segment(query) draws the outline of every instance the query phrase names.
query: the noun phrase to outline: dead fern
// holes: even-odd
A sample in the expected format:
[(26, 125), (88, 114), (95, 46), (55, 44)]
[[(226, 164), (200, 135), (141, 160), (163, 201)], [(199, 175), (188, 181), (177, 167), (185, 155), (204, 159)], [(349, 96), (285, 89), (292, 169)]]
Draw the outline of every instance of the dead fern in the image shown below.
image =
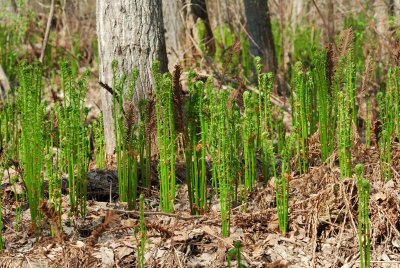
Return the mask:
[(55, 236), (59, 243), (65, 242), (64, 241), (65, 236), (64, 234), (61, 230), (60, 221), (60, 215), (54, 210), (53, 206), (49, 204), (45, 199), (41, 204), (40, 209), (45, 216), (53, 231)]
[(177, 133), (183, 133), (184, 129), (184, 124), (185, 120), (184, 113), (184, 94), (180, 80), (181, 79), (182, 71), (181, 67), (178, 64), (174, 66), (173, 77), (173, 105), (175, 126)]
[(104, 232), (108, 230), (109, 226), (118, 219), (118, 215), (114, 212), (112, 211), (108, 211), (104, 219), (104, 222), (95, 229), (92, 233), (88, 240), (88, 245), (92, 247), (96, 244), (99, 238)]

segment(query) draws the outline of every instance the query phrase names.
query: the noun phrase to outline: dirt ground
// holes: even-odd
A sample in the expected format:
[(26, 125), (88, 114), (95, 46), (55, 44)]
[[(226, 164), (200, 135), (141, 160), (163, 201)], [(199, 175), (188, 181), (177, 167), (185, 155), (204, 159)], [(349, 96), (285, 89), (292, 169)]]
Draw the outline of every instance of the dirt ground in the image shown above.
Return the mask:
[[(145, 220), (147, 231), (147, 241), (145, 259), (145, 267), (227, 267), (227, 252), (232, 248), (235, 241), (240, 240), (242, 245), (241, 251), (242, 263), (248, 267), (359, 267), (359, 254), (357, 228), (357, 191), (355, 178), (340, 180), (337, 156), (335, 152), (324, 164), (315, 162), (309, 173), (302, 176), (294, 174), (290, 175), (289, 216), (289, 232), (284, 236), (279, 233), (273, 180), (266, 187), (259, 182), (247, 203), (233, 208), (231, 215), (231, 237), (222, 238), (218, 199), (212, 199), (209, 212), (200, 216), (190, 216), (187, 195), (187, 187), (183, 184), (179, 184), (176, 199), (175, 214), (167, 214), (159, 212), (158, 187), (145, 191)], [(88, 206), (88, 215), (85, 219), (68, 216), (68, 196), (63, 196), (64, 212), (62, 216), (63, 233), (51, 237), (49, 219), (45, 225), (43, 234), (37, 237), (32, 234), (27, 206), (24, 206), (19, 231), (15, 228), (15, 209), (17, 205), (13, 200), (11, 188), (4, 183), (3, 206), (4, 234), (6, 249), (0, 256), (0, 267), (136, 267), (138, 238), (135, 234), (139, 216), (137, 211), (128, 212), (124, 204), (90, 200)], [(364, 175), (371, 183), (370, 208), (371, 236), (372, 253), (371, 258), (371, 267), (400, 267), (400, 192), (399, 188), (400, 150), (397, 143), (393, 143), (393, 179), (385, 183), (380, 180), (379, 156), (375, 147), (367, 149), (359, 142), (353, 147), (353, 163), (363, 163), (365, 167)], [(311, 141), (311, 159), (319, 159), (318, 143)]]

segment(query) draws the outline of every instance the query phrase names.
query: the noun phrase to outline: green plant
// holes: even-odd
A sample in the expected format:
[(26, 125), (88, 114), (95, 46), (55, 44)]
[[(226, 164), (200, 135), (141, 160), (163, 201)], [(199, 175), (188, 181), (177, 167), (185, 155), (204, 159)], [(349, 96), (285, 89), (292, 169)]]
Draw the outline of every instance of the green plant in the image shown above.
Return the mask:
[(18, 101), (20, 113), (21, 129), (21, 146), (20, 157), (23, 170), (23, 180), (27, 189), (27, 195), (31, 216), (33, 226), (37, 229), (41, 224), (42, 217), (39, 208), (44, 196), (43, 184), (44, 180), (43, 172), (44, 160), (44, 156), (43, 152), (45, 147), (43, 126), (45, 106), (41, 101), (42, 83), (41, 70), (38, 65), (33, 66), (22, 64), (20, 67), (20, 73), (19, 78), (20, 82), (20, 86), (18, 90)]
[(359, 238), (360, 260), (360, 267), (365, 268), (363, 267), (369, 268), (370, 266), (371, 247), (370, 240), (370, 235), (369, 212), (369, 202), (370, 186), (368, 180), (363, 178), (363, 164), (356, 164), (355, 171), (357, 178), (358, 206), (358, 234)]
[(189, 94), (187, 98), (185, 110), (186, 110), (186, 133), (185, 137), (186, 141), (186, 146), (185, 153), (187, 178), (190, 178), (188, 184), (190, 191), (189, 195), (192, 213), (198, 213), (206, 210), (207, 200), (206, 162), (206, 154), (207, 130), (207, 126), (204, 111), (205, 92), (204, 83), (200, 81), (194, 83), (194, 78), (196, 74), (190, 71), (188, 84), (189, 90)]
[(313, 61), (314, 68), (312, 70), (313, 83), (316, 89), (318, 111), (319, 131), (321, 154), (321, 158), (324, 162), (333, 151), (334, 137), (330, 129), (334, 127), (332, 118), (330, 114), (332, 110), (332, 99), (329, 93), (329, 87), (326, 66), (326, 55), (325, 51), (321, 50), (317, 50), (314, 54)]
[(71, 68), (68, 62), (61, 62), (61, 83), (64, 94), (63, 107), (58, 110), (58, 116), (60, 139), (60, 144), (61, 154), (60, 159), (62, 162), (62, 170), (68, 173), (69, 202), (71, 211), (76, 213), (79, 211), (82, 216), (86, 215), (87, 187), (87, 175), (89, 160), (89, 145), (88, 128), (86, 125), (86, 120), (88, 111), (85, 107), (85, 98), (88, 87), (88, 82), (89, 74), (86, 72), (81, 79), (75, 83)]
[(381, 167), (381, 174), (382, 180), (386, 181), (391, 178), (391, 164), (392, 152), (391, 145), (392, 139), (395, 133), (396, 125), (399, 130), (398, 120), (399, 102), (399, 89), (400, 89), (398, 80), (399, 70), (397, 67), (389, 70), (388, 75), (388, 79), (386, 91), (385, 93), (379, 91), (377, 95), (377, 100), (379, 111), (380, 116), (382, 123), (382, 130), (379, 137), (377, 137), (379, 140), (379, 147)]
[(139, 150), (140, 168), (141, 180), (142, 186), (147, 188), (150, 187), (150, 175), (151, 153), (151, 145), (150, 134), (148, 128), (149, 117), (148, 110), (148, 99), (143, 99), (139, 101), (139, 111), (138, 144)]
[(254, 61), (256, 67), (258, 79), (258, 85), (259, 97), (258, 101), (259, 113), (259, 122), (258, 124), (259, 128), (258, 139), (260, 140), (261, 146), (262, 170), (265, 183), (272, 176), (276, 176), (275, 158), (273, 149), (274, 129), (275, 128), (272, 116), (272, 108), (271, 99), (270, 99), (273, 86), (274, 77), (272, 73), (262, 73), (262, 66), (260, 57), (256, 57)]
[[(57, 119), (57, 110), (60, 108), (57, 104), (56, 107), (51, 110), (48, 118), (46, 127), (48, 130), (45, 138), (46, 142), (45, 161), (46, 175), (48, 182), (48, 203), (52, 205), (56, 213), (62, 213), (62, 170), (59, 164), (59, 154), (56, 154), (53, 149), (55, 147), (55, 143), (58, 137), (54, 127), (54, 125)], [(61, 226), (61, 217), (59, 217), (59, 226)], [(54, 235), (54, 231), (52, 234)]]
[(159, 148), (160, 159), (158, 167), (160, 179), (160, 206), (162, 211), (166, 212), (170, 212), (174, 211), (174, 206), (176, 178), (175, 172), (176, 140), (173, 105), (173, 92), (171, 75), (167, 74), (163, 75), (159, 73), (159, 62), (153, 62), (152, 69), (155, 82), (156, 108), (157, 130), (158, 150)]
[(342, 178), (351, 176), (351, 148), (352, 144), (351, 139), (351, 115), (349, 114), (350, 110), (350, 104), (349, 97), (343, 92), (339, 92), (338, 101), (339, 114), (338, 125), (338, 152), (340, 168), (340, 173)]
[(115, 92), (113, 96), (113, 105), (114, 129), (116, 140), (116, 149), (118, 176), (119, 194), (120, 201), (128, 203), (128, 208), (132, 209), (136, 206), (136, 202), (138, 181), (138, 145), (137, 116), (134, 109), (133, 96), (136, 82), (140, 72), (136, 69), (131, 72), (128, 82), (128, 87), (126, 88), (127, 75), (123, 74), (118, 78), (118, 65), (117, 61), (113, 61), (112, 65), (114, 82), (113, 83), (113, 88)]
[(104, 134), (103, 117), (102, 113), (101, 113), (97, 121), (91, 126), (93, 126), (94, 138), (94, 148), (95, 158), (96, 168), (101, 169), (105, 168), (106, 161), (105, 140)]
[(249, 80), (251, 81), (252, 65), (250, 49), (250, 43), (248, 39), (242, 31), (240, 34), (241, 54), (241, 60), (243, 68), (243, 76)]
[(228, 94), (226, 91), (222, 91), (219, 97), (219, 101), (217, 119), (217, 131), (216, 135), (217, 139), (215, 160), (213, 158), (213, 165), (216, 169), (216, 173), (220, 200), (220, 204), (222, 227), (222, 235), (225, 237), (229, 236), (231, 200), (232, 178), (231, 179), (232, 171), (230, 157), (232, 154), (230, 143), (231, 142), (230, 137), (229, 112), (227, 114), (227, 106)]
[(227, 258), (228, 266), (230, 268), (232, 267), (232, 263), (231, 265), (232, 260), (236, 260), (236, 267), (239, 268), (243, 268), (248, 267), (244, 265), (241, 260), (241, 251), (240, 251), (242, 246), (241, 241), (237, 240), (238, 241), (234, 241), (234, 248), (230, 249), (227, 254)]
[(200, 18), (198, 18), (196, 22), (197, 34), (197, 36), (199, 44), (198, 44), (200, 49), (204, 56), (206, 53), (205, 39), (206, 33), (206, 25), (204, 21)]
[(288, 224), (288, 207), (289, 187), (289, 183), (288, 179), (290, 176), (290, 164), (292, 144), (292, 137), (289, 136), (285, 138), (286, 142), (281, 155), (282, 158), (281, 175), (276, 177), (275, 178), (276, 204), (278, 213), (278, 220), (279, 228), (282, 234), (286, 235)]
[(138, 246), (137, 247), (137, 267), (144, 268), (145, 266), (145, 248), (147, 240), (146, 235), (146, 226), (144, 216), (144, 196), (142, 193), (139, 198), (139, 205), (140, 211), (139, 216), (139, 220), (138, 233), (135, 228), (135, 232), (136, 240), (139, 233), (140, 242)]
[(256, 107), (256, 103), (254, 98), (249, 91), (245, 91), (243, 95), (244, 106), (243, 123), (243, 137), (244, 159), (244, 190), (245, 198), (247, 198), (248, 193), (250, 193), (256, 180), (256, 154), (257, 132), (257, 114), (255, 113)]
[(308, 172), (308, 148), (309, 126), (307, 115), (313, 112), (309, 110), (310, 106), (310, 97), (311, 93), (307, 84), (307, 79), (302, 69), (302, 66), (300, 62), (297, 62), (295, 68), (294, 80), (295, 88), (295, 99), (293, 108), (295, 117), (294, 115), (293, 123), (294, 121), (293, 133), (295, 136), (297, 156), (297, 160), (298, 168), (300, 174), (304, 174)]

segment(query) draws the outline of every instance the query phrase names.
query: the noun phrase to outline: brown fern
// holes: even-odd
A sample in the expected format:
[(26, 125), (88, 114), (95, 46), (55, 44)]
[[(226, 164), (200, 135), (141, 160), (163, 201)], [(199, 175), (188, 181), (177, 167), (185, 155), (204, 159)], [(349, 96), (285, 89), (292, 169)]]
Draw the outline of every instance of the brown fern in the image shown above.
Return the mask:
[(108, 211), (104, 219), (104, 222), (97, 227), (92, 233), (88, 240), (88, 245), (90, 246), (94, 246), (97, 242), (99, 238), (104, 232), (108, 230), (109, 226), (118, 219), (118, 215), (112, 211)]
[(59, 244), (63, 242), (65, 237), (64, 232), (60, 231), (61, 227), (59, 223), (60, 223), (60, 215), (54, 209), (45, 199), (41, 204), (40, 209), (45, 216), (48, 222), (51, 226), (55, 236), (59, 242)]
[(175, 130), (176, 128), (177, 133), (183, 133), (184, 129), (184, 124), (185, 120), (184, 115), (184, 94), (180, 80), (182, 74), (182, 70), (180, 66), (178, 64), (174, 66), (173, 77), (173, 103)]

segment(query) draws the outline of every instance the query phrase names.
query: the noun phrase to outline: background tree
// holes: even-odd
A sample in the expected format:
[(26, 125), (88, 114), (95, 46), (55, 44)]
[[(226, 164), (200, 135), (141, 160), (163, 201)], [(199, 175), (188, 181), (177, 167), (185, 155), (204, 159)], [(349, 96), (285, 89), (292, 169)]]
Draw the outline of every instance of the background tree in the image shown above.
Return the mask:
[(221, 0), (217, 1), (211, 0), (206, 0), (207, 11), (210, 24), (212, 30), (223, 29), (220, 26), (228, 25), (234, 33), (245, 32), (250, 40), (250, 50), (253, 56), (258, 56), (262, 57), (268, 71), (276, 72), (277, 68), (277, 63), (273, 38), (268, 4), (268, 0), (253, 1), (255, 0)]
[(168, 58), (168, 66), (171, 71), (173, 66), (178, 63), (185, 66), (190, 64), (192, 61), (194, 56), (199, 53), (198, 49), (196, 46), (200, 42), (196, 25), (199, 19), (203, 21), (206, 27), (205, 40), (202, 40), (206, 43), (208, 50), (212, 49), (212, 33), (210, 28), (205, 0), (163, 0), (163, 14), (165, 31), (166, 47)]
[[(135, 68), (139, 68), (139, 78), (137, 81), (134, 96), (134, 104), (137, 108), (138, 101), (148, 96), (153, 90), (153, 79), (151, 73), (151, 63), (157, 60), (160, 61), (160, 68), (162, 72), (167, 71), (167, 61), (163, 27), (163, 21), (161, 0), (141, 0), (137, 1), (123, 0), (97, 0), (97, 29), (99, 49), (99, 80), (111, 86), (113, 82), (112, 61), (116, 59), (119, 63), (119, 72), (129, 73)], [(112, 154), (115, 147), (115, 140), (113, 127), (112, 106), (112, 95), (101, 88), (101, 97), (106, 143), (106, 148), (107, 154)]]

